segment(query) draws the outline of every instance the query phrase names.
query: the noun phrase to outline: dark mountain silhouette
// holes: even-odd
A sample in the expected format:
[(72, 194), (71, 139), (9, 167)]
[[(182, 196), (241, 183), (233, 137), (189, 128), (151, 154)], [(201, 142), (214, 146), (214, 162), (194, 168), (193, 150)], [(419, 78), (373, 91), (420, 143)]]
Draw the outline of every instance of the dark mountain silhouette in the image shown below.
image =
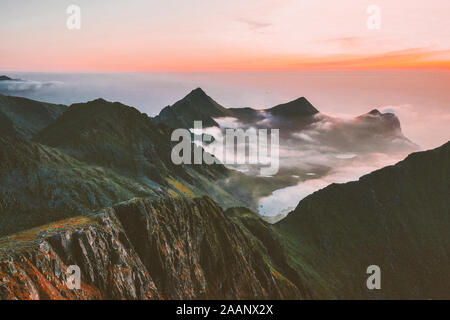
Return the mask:
[[(304, 97), (270, 108), (258, 110), (251, 108), (225, 108), (214, 101), (200, 89), (196, 89), (186, 97), (170, 107), (165, 108), (155, 120), (159, 123), (165, 123), (173, 129), (180, 128), (193, 128), (195, 120), (201, 120), (204, 127), (212, 126), (220, 129), (221, 133), (225, 135), (227, 126), (236, 127), (246, 130), (250, 128), (273, 130), (278, 128), (280, 156), (285, 160), (280, 161), (280, 169), (275, 176), (285, 186), (294, 185), (299, 182), (291, 177), (303, 177), (310, 178), (309, 173), (319, 176), (331, 172), (339, 166), (351, 165), (350, 161), (355, 156), (355, 162), (365, 157), (372, 157), (371, 161), (383, 154), (401, 159), (411, 152), (416, 151), (420, 148), (408, 139), (402, 132), (399, 119), (393, 113), (380, 113), (378, 109), (351, 119), (343, 119), (322, 114)], [(250, 165), (240, 165), (231, 168), (244, 171), (248, 175), (258, 176), (261, 169), (260, 164)], [(254, 204), (251, 208), (256, 210), (258, 206)], [(271, 191), (275, 190), (275, 182)], [(205, 142), (205, 148), (209, 148)]]
[(204, 127), (220, 126), (213, 118), (230, 117), (235, 117), (244, 122), (249, 123), (255, 122), (264, 118), (262, 114), (281, 118), (286, 121), (295, 118), (309, 117), (319, 112), (313, 107), (307, 99), (303, 97), (287, 103), (278, 105), (272, 108), (260, 110), (249, 108), (225, 108), (216, 102), (204, 92), (201, 88), (197, 88), (190, 93), (184, 98), (176, 103), (172, 106), (165, 107), (155, 119), (158, 122), (163, 122), (174, 128), (193, 128), (194, 120), (201, 120)]
[(310, 116), (315, 114), (319, 112), (306, 98), (303, 97), (287, 103), (278, 105), (269, 109), (264, 110), (274, 116), (286, 117), (295, 117)]
[(174, 105), (165, 107), (155, 119), (158, 122), (163, 122), (174, 128), (192, 128), (195, 120), (201, 120), (204, 127), (219, 125), (212, 119), (215, 117), (220, 117), (231, 116), (231, 112), (227, 109), (221, 106), (205, 93), (201, 88), (197, 88), (189, 93), (188, 95), (181, 100), (175, 103)]
[(0, 81), (8, 81), (15, 80), (7, 76), (3, 75), (0, 76)]
[(30, 138), (38, 132), (43, 129), (64, 112), (67, 108), (66, 106), (36, 101), (19, 97), (0, 95), (0, 112), (3, 116), (3, 122), (7, 118), (15, 133), (26, 138)]
[[(450, 262), (450, 195), (450, 142), (438, 148), (430, 151), (414, 153), (395, 165), (386, 167), (362, 177), (358, 181), (341, 184), (333, 184), (309, 196), (301, 201), (295, 210), (279, 223), (274, 226), (282, 236), (297, 267), (312, 270), (309, 288), (319, 296), (329, 298), (448, 299), (450, 290), (450, 276), (446, 270)], [(368, 290), (366, 286), (366, 268), (371, 265), (378, 265), (381, 269), (381, 290)]]
[[(390, 139), (395, 138), (396, 148), (403, 142), (404, 146), (399, 148), (408, 149), (412, 151), (418, 147), (402, 135), (399, 119), (392, 113), (381, 113), (375, 109), (366, 114), (357, 117), (350, 121), (345, 121), (322, 114), (304, 97), (270, 108), (260, 110), (251, 108), (225, 108), (216, 102), (201, 89), (197, 88), (172, 106), (164, 108), (154, 120), (159, 123), (164, 123), (173, 128), (193, 128), (194, 120), (201, 120), (204, 127), (219, 126), (217, 118), (231, 117), (236, 119), (244, 129), (250, 127), (269, 129), (274, 128), (280, 129), (281, 140), (291, 140), (293, 133), (297, 133), (303, 130), (321, 128), (320, 123), (329, 122), (329, 126), (332, 132), (319, 132), (322, 144), (346, 144), (372, 146), (375, 151), (382, 147), (389, 147)], [(331, 139), (330, 143), (324, 140)]]

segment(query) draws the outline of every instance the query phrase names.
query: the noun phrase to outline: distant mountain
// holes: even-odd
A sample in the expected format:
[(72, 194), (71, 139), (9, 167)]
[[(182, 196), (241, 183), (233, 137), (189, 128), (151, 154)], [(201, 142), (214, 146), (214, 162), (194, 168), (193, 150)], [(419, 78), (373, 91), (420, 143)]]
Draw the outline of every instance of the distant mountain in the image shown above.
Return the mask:
[[(269, 108), (260, 110), (251, 108), (225, 108), (216, 102), (201, 89), (196, 89), (171, 107), (166, 107), (154, 120), (158, 123), (164, 123), (173, 129), (178, 128), (193, 128), (194, 120), (201, 120), (204, 127), (217, 127), (224, 136), (227, 127), (245, 129), (253, 128), (260, 129), (278, 129), (279, 134), (280, 164), (280, 169), (275, 177), (285, 182), (285, 186), (294, 185), (300, 182), (291, 177), (303, 177), (300, 179), (311, 179), (311, 172), (317, 178), (340, 167), (359, 165), (354, 162), (372, 161), (376, 165), (374, 159), (379, 157), (401, 159), (411, 152), (416, 151), (420, 148), (402, 133), (399, 119), (393, 113), (381, 113), (376, 109), (352, 119), (343, 119), (323, 114), (304, 97)], [(228, 168), (242, 171), (248, 175), (259, 176), (261, 165), (231, 165), (227, 164)], [(208, 150), (208, 142), (202, 145)], [(209, 132), (218, 132), (216, 129)]]
[[(330, 136), (340, 137), (342, 143), (350, 141), (353, 145), (360, 137), (364, 140), (364, 136), (370, 136), (375, 139), (386, 137), (395, 137), (404, 141), (412, 151), (416, 146), (407, 139), (401, 132), (400, 123), (397, 117), (391, 113), (382, 114), (376, 109), (357, 117), (350, 121), (334, 118), (321, 113), (304, 97), (270, 108), (260, 110), (251, 108), (225, 108), (216, 102), (201, 89), (197, 88), (190, 93), (184, 98), (173, 105), (163, 109), (158, 116), (154, 118), (155, 122), (164, 123), (173, 128), (193, 128), (194, 120), (201, 120), (204, 127), (216, 126), (220, 127), (220, 118), (233, 118), (244, 128), (252, 127), (269, 129), (274, 128), (280, 129), (281, 139), (288, 140), (294, 138), (293, 134), (310, 129), (314, 130), (324, 124), (334, 131)], [(362, 141), (360, 144), (368, 145), (370, 141)]]
[[(412, 154), (394, 166), (389, 166), (362, 177), (358, 181), (341, 184), (333, 184), (309, 196), (301, 201), (295, 210), (275, 226), (289, 250), (288, 255), (294, 258), (294, 268), (301, 268), (311, 270), (309, 288), (314, 295), (324, 298), (353, 299), (358, 298), (417, 299), (450, 299), (450, 276), (447, 271), (450, 260), (450, 179), (450, 141), (437, 149)], [(366, 268), (372, 264), (381, 267), (381, 290), (368, 290), (366, 286)], [(375, 116), (380, 116), (375, 112), (371, 113)]]
[(264, 110), (269, 113), (273, 116), (278, 116), (287, 118), (290, 117), (298, 117), (311, 116), (320, 112), (304, 97), (295, 100), (287, 103), (278, 105), (269, 109)]
[(9, 81), (14, 80), (14, 79), (7, 77), (9, 76), (1, 75), (0, 77), (0, 81)]
[(223, 117), (232, 115), (230, 111), (217, 103), (200, 88), (197, 88), (189, 93), (188, 95), (181, 100), (177, 102), (172, 106), (168, 106), (162, 109), (159, 115), (154, 120), (158, 122), (163, 122), (173, 128), (193, 128), (193, 124), (195, 120), (199, 120), (203, 121), (203, 127), (211, 126), (215, 126), (219, 125), (212, 119), (215, 117)]
[(172, 106), (165, 107), (155, 119), (158, 122), (163, 122), (173, 128), (193, 128), (193, 122), (200, 119), (203, 123), (203, 127), (220, 126), (214, 118), (234, 117), (245, 123), (253, 123), (259, 120), (263, 120), (265, 116), (272, 116), (287, 121), (304, 117), (309, 117), (319, 112), (303, 97), (287, 103), (278, 105), (272, 108), (260, 110), (249, 108), (226, 108), (217, 103), (200, 88), (196, 88), (184, 98), (176, 103)]
[(25, 138), (30, 138), (47, 126), (64, 112), (67, 108), (66, 106), (62, 105), (41, 102), (19, 97), (0, 95), (0, 122), (7, 123), (13, 128), (9, 131)]
[(316, 122), (309, 124), (302, 130), (297, 132), (298, 143), (315, 144), (332, 148), (341, 153), (367, 153), (380, 152), (388, 154), (399, 152), (409, 152), (419, 150), (418, 146), (407, 138), (402, 132), (400, 122), (396, 115), (392, 113), (382, 113), (375, 109), (367, 113), (356, 117), (352, 119), (341, 119), (321, 114), (317, 114), (315, 117)]

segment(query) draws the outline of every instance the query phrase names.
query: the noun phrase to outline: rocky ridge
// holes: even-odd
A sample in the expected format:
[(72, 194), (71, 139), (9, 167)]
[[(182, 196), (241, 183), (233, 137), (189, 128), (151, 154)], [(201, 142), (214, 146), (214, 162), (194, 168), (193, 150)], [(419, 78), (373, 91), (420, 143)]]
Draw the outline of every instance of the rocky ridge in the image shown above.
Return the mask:
[[(307, 298), (310, 294), (303, 288), (298, 274), (287, 266), (287, 259), (280, 250), (273, 252), (271, 246), (279, 245), (274, 234), (251, 231), (245, 227), (245, 221), (255, 214), (235, 209), (231, 214), (226, 214), (208, 197), (190, 200), (185, 199), (156, 201), (134, 199), (103, 210), (94, 215), (73, 218), (4, 238), (0, 240), (0, 296), (4, 299), (232, 299), (294, 299)], [(67, 287), (67, 268), (71, 265), (78, 265), (81, 270), (81, 290), (72, 290)], [(268, 227), (259, 218), (260, 228)]]

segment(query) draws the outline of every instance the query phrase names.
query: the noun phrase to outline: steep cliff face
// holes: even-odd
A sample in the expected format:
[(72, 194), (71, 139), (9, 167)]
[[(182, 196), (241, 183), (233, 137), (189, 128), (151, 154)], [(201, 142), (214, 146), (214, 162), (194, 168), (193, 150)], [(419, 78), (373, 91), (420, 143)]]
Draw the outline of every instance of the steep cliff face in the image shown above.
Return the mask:
[[(307, 298), (309, 293), (301, 286), (299, 275), (289, 268), (285, 256), (279, 252), (272, 252), (273, 247), (279, 245), (268, 227), (265, 234), (248, 229), (241, 221), (246, 221), (248, 213), (234, 212), (227, 216), (210, 198), (199, 198), (192, 200), (187, 199), (156, 201), (135, 199), (104, 210), (93, 216), (72, 218), (5, 238), (0, 240), (0, 296), (4, 299), (177, 299), (215, 298), (236, 299), (271, 298)], [(75, 264), (81, 269), (81, 290), (67, 288), (67, 267)], [(259, 227), (264, 229), (265, 223), (261, 221)]]

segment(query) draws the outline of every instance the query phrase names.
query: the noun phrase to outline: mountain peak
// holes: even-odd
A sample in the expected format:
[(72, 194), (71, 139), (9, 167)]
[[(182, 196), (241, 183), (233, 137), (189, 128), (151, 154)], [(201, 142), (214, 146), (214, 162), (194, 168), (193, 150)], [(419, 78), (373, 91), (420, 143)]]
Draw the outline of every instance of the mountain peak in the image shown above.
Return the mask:
[(207, 95), (203, 89), (199, 87), (197, 87), (197, 88), (191, 91), (190, 94), (195, 95), (207, 96)]
[(220, 105), (209, 96), (199, 87), (192, 91), (182, 99), (171, 106), (164, 108), (155, 119), (156, 123), (163, 121), (171, 127), (176, 128), (180, 127), (187, 128), (192, 128), (194, 121), (198, 120), (203, 121), (203, 126), (216, 126), (217, 124), (213, 118), (216, 117), (223, 117), (231, 115), (231, 111)]
[(297, 99), (283, 104), (281, 104), (267, 110), (273, 115), (288, 117), (307, 116), (313, 115), (320, 112), (304, 97), (301, 97)]
[(215, 104), (216, 102), (209, 96), (206, 93), (202, 88), (198, 87), (190, 92), (189, 94), (184, 97), (181, 101), (190, 101), (188, 102), (193, 103), (197, 104), (202, 103)]
[(87, 103), (112, 103), (102, 98), (98, 98), (93, 100), (92, 100)]
[(378, 116), (382, 114), (379, 110), (375, 108), (375, 109), (372, 110), (367, 114), (374, 115)]

